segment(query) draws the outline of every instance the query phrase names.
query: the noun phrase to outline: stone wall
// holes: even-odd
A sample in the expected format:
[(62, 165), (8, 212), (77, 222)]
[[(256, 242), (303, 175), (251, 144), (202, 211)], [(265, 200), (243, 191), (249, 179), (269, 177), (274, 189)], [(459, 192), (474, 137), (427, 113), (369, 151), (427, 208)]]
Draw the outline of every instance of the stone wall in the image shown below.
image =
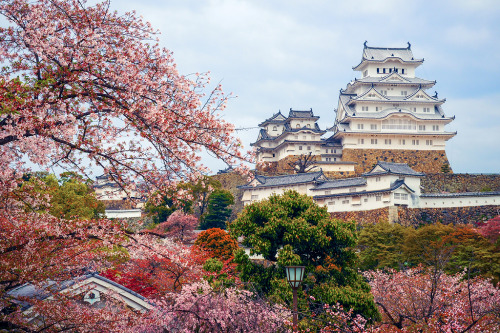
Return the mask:
[(357, 225), (373, 224), (388, 221), (392, 223), (399, 223), (406, 226), (410, 225), (416, 227), (422, 225), (437, 223), (450, 224), (471, 224), (476, 225), (480, 222), (483, 222), (496, 216), (500, 215), (500, 205), (498, 206), (485, 206), (467, 207), (445, 208), (410, 208), (399, 206), (389, 207), (366, 211), (350, 212), (336, 212), (330, 213), (330, 217), (347, 221), (355, 221)]
[(366, 149), (343, 149), (342, 161), (356, 162), (357, 163), (355, 167), (356, 175), (370, 171), (379, 160), (388, 162), (405, 163), (415, 170), (420, 172), (429, 173), (440, 173), (443, 165), (449, 163), (444, 150), (435, 151), (437, 150), (419, 150), (421, 151), (412, 150)]
[(480, 222), (486, 221), (496, 216), (500, 215), (500, 206), (476, 206), (474, 207), (437, 208), (421, 208), (415, 209), (403, 207), (398, 207), (398, 223), (408, 226), (409, 225), (416, 226), (436, 223), (451, 224), (471, 224), (476, 225)]
[(334, 212), (330, 213), (331, 218), (339, 219), (347, 221), (355, 221), (358, 225), (373, 224), (388, 221), (389, 215), (389, 207), (385, 207), (387, 208), (383, 208), (372, 210), (364, 211), (342, 212)]
[(452, 193), (461, 192), (477, 192), (500, 191), (500, 174), (489, 175), (481, 174), (447, 174), (440, 173), (436, 174), (427, 174), (421, 179), (422, 193), (431, 193), (448, 192)]
[[(275, 162), (265, 162), (257, 164), (256, 170), (259, 175), (270, 176), (286, 175), (295, 173), (292, 167), (288, 164), (299, 159), (300, 155), (290, 155), (280, 160)], [(355, 172), (345, 171), (325, 171), (324, 173), (326, 177), (333, 179), (340, 178), (350, 177), (355, 175)], [(318, 155), (313, 155), (312, 158), (313, 161), (320, 161), (322, 156)], [(310, 170), (311, 172), (320, 170), (320, 167), (317, 167)]]

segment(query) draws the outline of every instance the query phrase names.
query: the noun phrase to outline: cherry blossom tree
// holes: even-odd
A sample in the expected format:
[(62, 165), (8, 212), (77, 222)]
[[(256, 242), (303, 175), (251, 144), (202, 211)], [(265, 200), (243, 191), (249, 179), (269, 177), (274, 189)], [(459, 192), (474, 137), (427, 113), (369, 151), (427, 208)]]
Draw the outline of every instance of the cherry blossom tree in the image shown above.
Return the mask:
[(403, 272), (389, 271), (371, 271), (364, 274), (370, 281), (375, 301), (379, 307), (383, 317), (381, 330), (385, 332), (413, 332), (417, 331), (436, 332), (498, 332), (500, 328), (500, 290), (487, 280), (477, 277), (471, 279), (464, 273), (453, 275), (447, 275), (440, 271), (418, 267)]
[(192, 79), (178, 73), (171, 52), (157, 45), (156, 31), (133, 13), (119, 14), (110, 10), (108, 0), (90, 7), (82, 0), (41, 0), (34, 2), (26, 0), (0, 0), (0, 12), (9, 22), (10, 26), (0, 28), (0, 60), (4, 65), (0, 72), (0, 94), (2, 98), (0, 117), (0, 166), (10, 169), (14, 162), (26, 156), (34, 163), (45, 165), (56, 164), (85, 172), (86, 161), (101, 167), (123, 186), (129, 183), (130, 176), (141, 177), (147, 185), (168, 186), (181, 179), (196, 179), (206, 169), (200, 163), (199, 151), (204, 149), (231, 165), (237, 165), (242, 157), (239, 140), (233, 136), (234, 126), (221, 119), (219, 112), (224, 109), (227, 98), (218, 85), (207, 97), (202, 93), (209, 81), (207, 75), (194, 75)]
[(171, 238), (182, 243), (192, 241), (195, 237), (194, 229), (198, 226), (199, 222), (197, 218), (193, 215), (183, 213), (181, 210), (177, 210), (169, 216), (166, 222), (161, 223), (154, 228), (153, 231), (154, 232), (164, 233), (166, 236)]
[[(239, 140), (233, 136), (233, 126), (222, 120), (219, 113), (224, 109), (227, 99), (219, 85), (205, 97), (203, 91), (209, 82), (207, 75), (195, 75), (190, 78), (178, 73), (170, 51), (163, 49), (157, 44), (156, 31), (133, 13), (119, 14), (110, 10), (108, 0), (90, 7), (83, 0), (0, 0), (0, 14), (6, 18), (8, 25), (0, 27), (0, 188), (0, 310), (9, 308), (9, 290), (25, 283), (41, 286), (48, 280), (62, 282), (86, 270), (102, 272), (126, 262), (141, 263), (147, 258), (158, 258), (162, 271), (152, 274), (161, 281), (167, 281), (169, 288), (160, 292), (180, 292), (185, 284), (197, 282), (203, 269), (188, 257), (189, 252), (150, 235), (133, 235), (118, 221), (74, 218), (68, 219), (54, 217), (45, 212), (51, 201), (51, 196), (22, 183), (23, 173), (31, 171), (25, 164), (26, 159), (43, 167), (57, 165), (85, 174), (88, 164), (99, 166), (127, 191), (133, 179), (141, 181), (150, 190), (173, 189), (179, 180), (194, 181), (207, 170), (200, 162), (199, 152), (204, 149), (231, 165), (237, 165), (242, 157)], [(79, 306), (72, 300), (54, 295), (50, 301), (29, 300), (44, 319), (36, 329), (47, 331), (75, 330), (83, 332), (108, 331), (138, 331), (126, 328), (131, 322), (144, 325), (152, 319), (116, 306), (107, 311), (99, 312)], [(33, 329), (19, 311), (0, 313), (0, 322), (15, 325), (18, 330), (29, 331)]]

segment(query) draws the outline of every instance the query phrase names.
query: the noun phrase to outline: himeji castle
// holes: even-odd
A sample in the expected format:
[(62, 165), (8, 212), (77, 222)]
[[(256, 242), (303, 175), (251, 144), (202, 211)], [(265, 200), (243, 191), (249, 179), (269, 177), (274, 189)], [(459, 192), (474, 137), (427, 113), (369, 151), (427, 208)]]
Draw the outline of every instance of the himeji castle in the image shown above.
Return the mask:
[[(362, 174), (371, 170), (378, 161), (405, 163), (418, 172), (435, 173), (450, 167), (445, 152), (446, 141), (455, 136), (457, 132), (447, 132), (445, 126), (455, 118), (446, 116), (442, 107), (446, 99), (439, 98), (437, 92), (428, 93), (436, 82), (417, 77), (416, 70), (423, 62), (424, 58), (414, 58), (410, 43), (404, 48), (369, 47), (365, 41), (360, 63), (352, 68), (362, 75), (348, 84), (340, 93), (333, 126), (326, 131), (320, 129), (312, 110), (306, 111), (296, 111), (291, 109), (288, 118), (279, 112), (260, 124), (261, 129), (257, 141), (251, 145), (257, 147), (257, 161), (267, 163), (260, 163), (256, 170), (270, 174), (281, 174), (294, 172), (288, 166), (289, 162), (301, 156), (311, 153), (315, 161), (311, 171), (323, 171), (327, 176), (336, 178)], [(322, 138), (327, 131), (334, 133)]]
[(351, 82), (340, 93), (332, 139), (341, 141), (343, 152), (342, 160), (357, 161), (356, 172), (367, 172), (377, 160), (406, 163), (416, 170), (427, 172), (440, 172), (443, 165), (448, 163), (445, 152), (446, 141), (457, 134), (445, 131), (445, 126), (455, 118), (446, 116), (442, 107), (446, 99), (439, 98), (437, 92), (429, 95), (428, 91), (437, 83), (416, 76), (416, 69), (423, 63), (424, 59), (414, 57), (410, 43), (404, 48), (369, 47), (365, 41), (361, 62), (352, 69), (361, 73), (361, 78)]

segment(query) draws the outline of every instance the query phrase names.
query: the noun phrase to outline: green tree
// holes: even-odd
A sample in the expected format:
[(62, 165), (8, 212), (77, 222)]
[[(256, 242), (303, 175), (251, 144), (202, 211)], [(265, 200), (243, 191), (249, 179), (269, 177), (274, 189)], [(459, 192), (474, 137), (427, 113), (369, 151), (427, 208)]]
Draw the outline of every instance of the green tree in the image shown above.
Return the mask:
[(356, 255), (353, 249), (356, 243), (356, 230), (354, 222), (346, 222), (332, 219), (325, 208), (317, 206), (309, 196), (301, 195), (294, 191), (287, 191), (282, 196), (273, 195), (269, 199), (260, 201), (245, 207), (236, 220), (229, 224), (230, 234), (234, 237), (244, 236), (243, 244), (249, 247), (252, 254), (260, 254), (268, 261), (276, 261), (276, 265), (265, 267), (254, 264), (241, 250), (235, 254), (235, 260), (241, 273), (240, 278), (244, 281), (250, 281), (262, 292), (266, 293), (273, 301), (291, 303), (292, 292), (285, 279), (285, 266), (294, 265), (306, 265), (306, 277), (301, 287), (299, 305), (302, 311), (313, 312), (317, 310), (315, 305), (311, 305), (306, 294), (314, 297), (317, 302), (331, 304), (339, 303), (370, 319), (378, 319), (379, 315), (372, 298), (369, 286), (358, 273), (355, 268)]
[(234, 203), (234, 198), (230, 191), (224, 190), (216, 190), (210, 194), (208, 201), (208, 213), (203, 219), (202, 223), (200, 224), (200, 228), (204, 230), (214, 228), (226, 229), (226, 223), (231, 214), (232, 209), (228, 207)]
[(387, 222), (383, 222), (365, 226), (360, 232), (357, 247), (359, 251), (359, 268), (362, 270), (371, 270), (385, 268), (387, 267), (397, 269), (402, 269), (407, 263), (406, 253), (404, 246), (406, 238), (415, 230), (411, 227), (405, 227), (398, 224), (390, 224)]
[(35, 173), (25, 176), (24, 179), (28, 179), (22, 186), (23, 191), (32, 188), (36, 193), (49, 195), (51, 198), (47, 207), (39, 207), (39, 210), (47, 212), (54, 216), (64, 219), (71, 219), (75, 218), (86, 219), (99, 218), (103, 216), (105, 209), (104, 204), (97, 199), (93, 190), (88, 184), (83, 182), (83, 178), (75, 173), (62, 173), (59, 181), (54, 174), (43, 173)]
[(192, 212), (193, 201), (188, 199), (180, 199), (176, 198), (177, 192), (179, 190), (185, 190), (185, 184), (179, 184), (176, 189), (168, 191), (162, 195), (160, 200), (152, 199), (147, 202), (145, 206), (145, 211), (152, 219), (154, 224), (159, 224), (167, 221), (170, 215), (175, 211), (179, 209), (183, 211), (183, 213), (188, 214)]

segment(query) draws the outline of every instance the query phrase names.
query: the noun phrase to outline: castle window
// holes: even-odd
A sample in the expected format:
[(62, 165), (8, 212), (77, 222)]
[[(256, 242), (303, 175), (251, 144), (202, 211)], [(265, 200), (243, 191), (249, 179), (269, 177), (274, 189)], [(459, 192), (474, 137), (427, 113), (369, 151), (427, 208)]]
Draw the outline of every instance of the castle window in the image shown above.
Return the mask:
[(433, 144), (433, 140), (426, 140), (426, 145), (428, 145), (432, 146)]
[(368, 72), (366, 69), (363, 74), (364, 77), (366, 77), (368, 73)]
[(392, 73), (392, 68), (389, 68), (389, 73)]
[(370, 128), (371, 126), (371, 130), (377, 130), (377, 125), (375, 124), (371, 124)]
[(378, 143), (378, 140), (376, 139), (371, 139), (371, 144), (373, 145)]
[(298, 124), (297, 123), (296, 128), (300, 128), (300, 124)]
[(402, 74), (405, 74), (405, 69), (403, 67), (402, 71)]
[(311, 150), (311, 146), (307, 146), (307, 150)]
[(401, 145), (405, 145), (405, 139), (400, 139), (399, 142)]
[(394, 70), (397, 74), (398, 72), (398, 68), (394, 68)]
[(272, 157), (275, 157), (275, 154), (273, 152)]
[(385, 139), (385, 143), (386, 145), (390, 145), (391, 143), (391, 139)]
[(258, 200), (258, 195), (251, 195), (251, 200)]
[(362, 124), (357, 124), (357, 128), (362, 130), (364, 127), (364, 125)]
[(406, 96), (407, 95), (407, 91), (401, 91), (401, 95)]
[(430, 108), (426, 107), (424, 107), (423, 110), (423, 112), (429, 113), (430, 112)]
[(358, 140), (358, 144), (364, 144), (364, 139), (360, 138)]
[(412, 145), (419, 145), (419, 140), (417, 140), (413, 139), (412, 141)]
[(414, 106), (413, 111), (416, 112), (417, 110), (416, 106), (415, 108)]
[(381, 107), (376, 107), (376, 111), (382, 110), (381, 109)]
[(433, 125), (433, 131), (439, 131), (439, 125)]
[(380, 68), (377, 68), (377, 75), (380, 71)]
[(333, 205), (336, 203), (334, 201), (330, 201), (329, 200), (328, 205)]
[(311, 128), (311, 125), (309, 124), (307, 124), (307, 128)]
[(337, 158), (334, 158), (334, 161), (337, 161)]
[(386, 73), (386, 68), (383, 68), (383, 73)]
[(380, 196), (376, 196), (376, 201), (381, 201), (382, 197)]
[(368, 109), (369, 111), (368, 106), (362, 106), (362, 111), (368, 111)]
[(343, 199), (342, 204), (349, 204), (349, 200), (344, 200)]
[(364, 198), (364, 201), (365, 203), (368, 202), (368, 198)]
[(380, 182), (381, 181), (381, 177), (376, 177), (376, 182)]
[(299, 150), (303, 150), (303, 147), (301, 146), (299, 146)]
[(419, 131), (425, 131), (426, 130), (426, 126), (424, 125), (419, 125)]

